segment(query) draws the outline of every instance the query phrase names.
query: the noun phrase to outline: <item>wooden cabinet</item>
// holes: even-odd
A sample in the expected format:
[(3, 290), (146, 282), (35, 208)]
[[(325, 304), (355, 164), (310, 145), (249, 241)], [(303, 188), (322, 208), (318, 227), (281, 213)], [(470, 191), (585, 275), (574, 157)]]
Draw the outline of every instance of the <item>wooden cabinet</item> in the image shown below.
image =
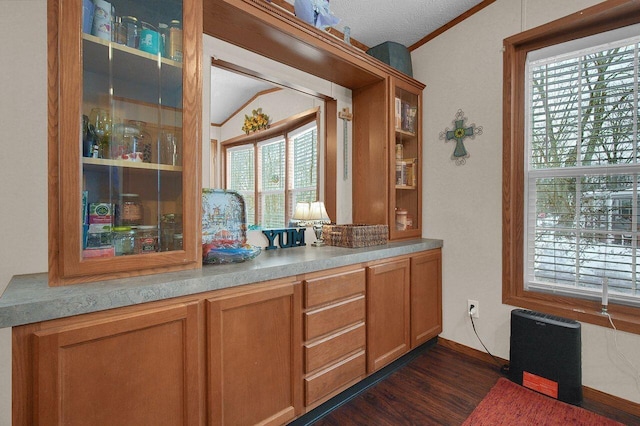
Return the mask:
[(353, 90), (354, 119), (353, 166), (353, 219), (355, 223), (378, 224), (385, 224), (389, 226), (389, 238), (395, 240), (420, 237), (422, 233), (422, 135), (422, 92), (424, 85), (408, 77), (404, 78), (390, 76), (385, 80)]
[(411, 348), (414, 348), (437, 336), (442, 330), (442, 260), (441, 249), (434, 249), (411, 257)]
[[(82, 0), (51, 0), (49, 4), (49, 117), (49, 273), (50, 285), (63, 285), (119, 277), (199, 267), (199, 170), (201, 114), (201, 50), (202, 4), (196, 0), (166, 0), (161, 8), (132, 0), (112, 0), (95, 5), (94, 26), (83, 28), (84, 13)], [(108, 20), (101, 25), (98, 20), (110, 17), (115, 21), (132, 15), (138, 21), (137, 38), (129, 25), (130, 38), (111, 41), (110, 31), (116, 31)], [(169, 24), (173, 19), (179, 23), (167, 35), (172, 41), (163, 50), (158, 29), (159, 22)], [(182, 44), (181, 56), (164, 54), (170, 47)], [(181, 247), (172, 243), (174, 233), (182, 234), (184, 243)]]
[(417, 346), (436, 336), (441, 330), (441, 252), (437, 249), (413, 254), (190, 296), (31, 324), (13, 328), (13, 424), (72, 425), (203, 424), (224, 425), (283, 424), (316, 407)]
[(300, 349), (301, 335), (300, 321), (301, 293), (299, 284), (292, 281), (254, 286), (246, 293), (241, 290), (225, 295), (213, 297), (207, 300), (208, 356), (209, 367), (207, 384), (209, 389), (208, 408), (209, 425), (280, 425), (294, 419), (302, 410)]
[(17, 328), (14, 332), (14, 424), (63, 425), (136, 425), (147, 424), (180, 425), (199, 425), (202, 421), (200, 410), (203, 394), (200, 384), (202, 374), (199, 361), (200, 341), (198, 327), (199, 305), (193, 301), (150, 308), (125, 309), (117, 313), (98, 313)]
[(407, 257), (378, 264), (367, 268), (367, 367), (369, 374), (388, 364), (408, 351), (410, 347), (410, 261)]
[(390, 189), (388, 207), (390, 234), (390, 240), (421, 237), (422, 231), (422, 208), (421, 204), (422, 184), (422, 145), (421, 138), (422, 130), (421, 126), (422, 116), (422, 92), (423, 86), (419, 87), (399, 79), (391, 78), (390, 88), (391, 92), (390, 98), (393, 102), (390, 141), (392, 145), (389, 149)]
[(320, 404), (347, 387), (365, 377), (366, 373), (365, 345), (366, 341), (365, 318), (365, 270), (361, 268), (348, 268), (309, 276), (304, 281), (304, 311), (303, 315), (304, 333), (303, 353), (304, 367), (304, 399), (306, 408)]

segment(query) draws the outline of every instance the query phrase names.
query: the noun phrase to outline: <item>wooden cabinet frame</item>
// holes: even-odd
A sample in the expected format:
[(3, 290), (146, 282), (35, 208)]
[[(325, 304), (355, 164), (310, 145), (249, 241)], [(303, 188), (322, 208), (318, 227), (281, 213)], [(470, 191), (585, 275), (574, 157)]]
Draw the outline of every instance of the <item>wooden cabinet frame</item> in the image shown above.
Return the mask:
[(200, 159), (201, 146), (202, 84), (202, 3), (196, 0), (183, 0), (183, 29), (184, 39), (182, 68), (183, 102), (183, 162), (182, 181), (184, 228), (184, 251), (163, 252), (147, 256), (143, 259), (128, 256), (82, 260), (81, 229), (81, 155), (79, 147), (74, 141), (78, 141), (82, 92), (80, 84), (83, 75), (81, 25), (82, 0), (49, 0), (48, 5), (48, 158), (49, 183), (48, 200), (49, 222), (49, 281), (52, 286), (70, 284), (129, 276), (165, 272), (199, 267), (201, 247), (199, 243), (201, 223), (197, 219), (200, 209), (201, 168)]

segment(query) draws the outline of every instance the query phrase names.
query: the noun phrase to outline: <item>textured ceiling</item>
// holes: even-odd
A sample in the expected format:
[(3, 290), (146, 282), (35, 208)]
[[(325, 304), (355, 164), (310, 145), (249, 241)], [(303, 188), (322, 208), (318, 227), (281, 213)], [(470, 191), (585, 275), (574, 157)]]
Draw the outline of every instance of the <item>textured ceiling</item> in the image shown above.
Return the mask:
[[(482, 0), (330, 0), (330, 11), (341, 21), (334, 27), (342, 32), (345, 26), (350, 27), (351, 37), (370, 47), (375, 46), (386, 41), (391, 41), (399, 43), (408, 47), (417, 42), (427, 35), (453, 20), (460, 15), (482, 2)], [(295, 0), (286, 0), (293, 5)]]

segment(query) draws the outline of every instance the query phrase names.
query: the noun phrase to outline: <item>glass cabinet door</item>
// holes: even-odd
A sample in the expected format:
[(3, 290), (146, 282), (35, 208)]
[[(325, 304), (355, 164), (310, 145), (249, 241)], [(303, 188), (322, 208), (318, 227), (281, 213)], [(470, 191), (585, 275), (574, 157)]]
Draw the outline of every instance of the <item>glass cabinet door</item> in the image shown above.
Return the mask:
[(403, 85), (398, 81), (392, 87), (394, 106), (394, 111), (392, 123), (393, 133), (392, 141), (396, 143), (391, 149), (393, 159), (391, 169), (395, 172), (393, 176), (390, 207), (391, 222), (390, 227), (390, 234), (392, 239), (415, 237), (421, 235), (421, 158), (420, 122), (421, 116), (421, 97), (415, 88)]
[[(195, 263), (195, 217), (185, 217), (194, 211), (195, 138), (196, 130), (185, 131), (184, 117), (192, 112), (191, 121), (200, 116), (193, 106), (185, 110), (183, 100), (201, 95), (191, 85), (185, 91), (184, 71), (195, 47), (184, 35), (183, 24), (194, 28), (194, 17), (184, 13), (183, 0), (61, 0), (60, 39), (60, 137), (59, 141), (61, 185), (60, 189), (61, 213), (59, 232), (62, 236), (62, 276), (113, 274), (122, 271), (160, 270), (173, 265)], [(184, 0), (185, 4), (194, 5), (194, 0)], [(72, 46), (63, 46), (66, 38)]]

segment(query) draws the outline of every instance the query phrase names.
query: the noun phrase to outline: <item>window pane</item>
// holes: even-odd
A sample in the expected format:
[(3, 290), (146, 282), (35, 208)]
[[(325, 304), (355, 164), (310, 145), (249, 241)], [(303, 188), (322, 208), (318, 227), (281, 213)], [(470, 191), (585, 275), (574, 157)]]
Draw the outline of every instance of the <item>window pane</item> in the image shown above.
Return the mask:
[(527, 250), (528, 276), (527, 288), (577, 295), (599, 297), (606, 282), (611, 296), (628, 303), (640, 301), (637, 279), (639, 204), (638, 197), (639, 175), (637, 126), (638, 114), (638, 42), (626, 42), (583, 51), (573, 57), (549, 58), (530, 64), (528, 107), (529, 138)]
[(576, 151), (578, 144), (578, 105), (579, 83), (579, 63), (576, 59), (555, 64), (549, 64), (533, 69), (531, 77), (531, 108), (530, 112), (531, 140), (531, 154), (530, 163), (532, 168), (565, 167), (576, 165)]
[(284, 227), (285, 223), (285, 199), (284, 192), (286, 179), (285, 174), (286, 167), (285, 158), (285, 144), (284, 139), (265, 143), (259, 145), (259, 159), (260, 175), (259, 190), (261, 202), (260, 225), (264, 228)]
[(583, 165), (629, 163), (634, 161), (634, 134), (633, 130), (634, 118), (634, 46), (627, 46), (622, 48), (609, 50), (588, 55), (584, 58), (582, 76), (581, 113), (583, 126), (581, 154)]
[(284, 139), (276, 142), (266, 144), (260, 146), (260, 152), (261, 182), (260, 180), (261, 191), (284, 190), (285, 180), (285, 148)]
[(262, 196), (262, 215), (261, 224), (263, 228), (280, 228), (285, 226), (284, 221), (285, 214), (284, 209), (285, 202), (284, 197), (284, 193), (278, 193), (274, 194), (266, 194)]
[(237, 191), (243, 196), (247, 210), (247, 224), (252, 226), (255, 222), (255, 185), (254, 162), (254, 150), (253, 145), (234, 148), (227, 150), (227, 188)]
[[(315, 188), (317, 184), (317, 142), (316, 129), (314, 128), (297, 136), (293, 140), (293, 153), (294, 157), (293, 168), (294, 172), (293, 185), (294, 189), (309, 187)], [(310, 201), (316, 201), (314, 199)]]

